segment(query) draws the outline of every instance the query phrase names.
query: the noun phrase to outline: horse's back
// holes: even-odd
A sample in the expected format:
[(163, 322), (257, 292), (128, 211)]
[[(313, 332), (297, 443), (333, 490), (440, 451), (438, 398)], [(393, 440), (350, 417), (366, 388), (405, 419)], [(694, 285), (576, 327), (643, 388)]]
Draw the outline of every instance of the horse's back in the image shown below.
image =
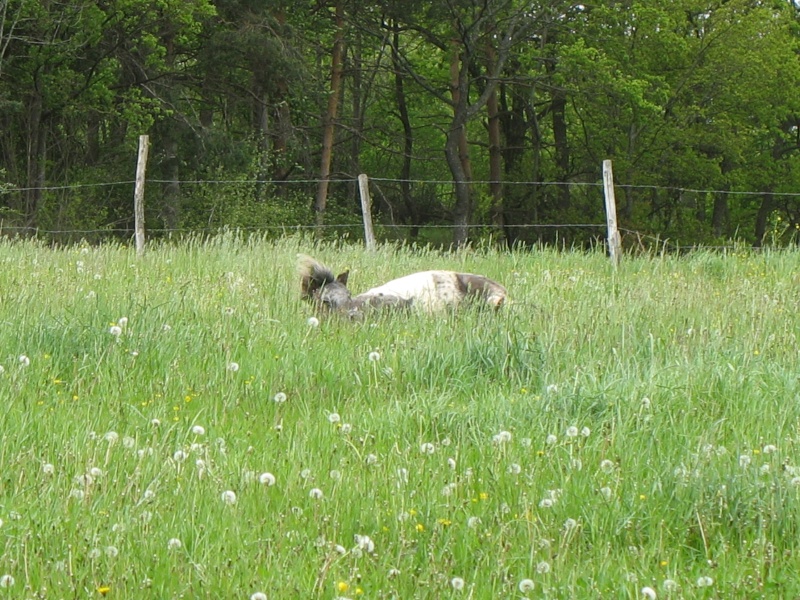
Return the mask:
[(433, 311), (457, 306), (468, 296), (479, 296), (492, 306), (499, 307), (504, 303), (506, 291), (502, 286), (484, 276), (450, 271), (430, 270), (415, 273), (393, 280), (362, 293), (357, 298), (374, 304), (384, 298), (395, 298), (407, 304), (426, 311)]

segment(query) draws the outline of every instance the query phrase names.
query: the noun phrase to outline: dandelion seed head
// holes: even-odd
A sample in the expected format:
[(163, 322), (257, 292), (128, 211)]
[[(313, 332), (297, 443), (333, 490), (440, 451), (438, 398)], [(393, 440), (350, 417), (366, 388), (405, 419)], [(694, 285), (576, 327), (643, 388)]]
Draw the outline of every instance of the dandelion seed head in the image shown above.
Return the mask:
[(238, 372), (240, 367), (238, 363), (236, 362), (229, 362), (227, 366), (228, 371), (233, 373)]
[(237, 501), (236, 493), (230, 490), (225, 490), (221, 495), (221, 499), (225, 504), (230, 505), (234, 505)]
[(126, 327), (129, 321), (127, 317), (123, 316), (118, 319), (117, 324), (121, 327)]
[(510, 474), (514, 475), (518, 475), (520, 474), (522, 470), (521, 465), (520, 465), (516, 463), (513, 463), (508, 466), (507, 471)]
[(381, 355), (378, 351), (373, 351), (369, 353), (368, 358), (370, 362), (376, 362), (380, 360), (381, 359)]
[(192, 434), (196, 435), (197, 436), (201, 436), (205, 435), (206, 432), (204, 427), (200, 425), (194, 425), (191, 429)]
[(122, 333), (122, 328), (116, 325), (109, 327), (109, 332), (112, 336), (117, 337), (119, 337)]
[(357, 547), (369, 554), (373, 553), (375, 549), (375, 545), (373, 540), (369, 536), (356, 534), (355, 537), (355, 542)]
[(346, 435), (350, 434), (352, 431), (352, 425), (348, 423), (343, 423), (340, 428), (339, 430), (341, 434)]
[(546, 574), (550, 572), (551, 570), (551, 566), (549, 562), (545, 561), (540, 561), (537, 565), (536, 569), (537, 573), (542, 574)]
[(250, 600), (267, 600), (267, 597), (265, 593), (261, 592), (255, 592), (250, 596)]
[(333, 424), (339, 423), (341, 420), (341, 418), (339, 414), (334, 412), (329, 414), (328, 417), (329, 422)]
[(742, 468), (746, 468), (750, 465), (752, 460), (750, 456), (748, 455), (744, 455), (744, 454), (739, 456), (739, 466)]
[(493, 436), (493, 442), (498, 445), (510, 442), (512, 438), (512, 434), (509, 432), (504, 430)]
[(307, 468), (304, 468), (300, 473), (300, 477), (303, 479), (308, 479), (311, 475), (311, 470)]
[(580, 432), (581, 436), (587, 438), (591, 435), (591, 431), (589, 427), (584, 426), (581, 430)]
[(535, 586), (533, 580), (529, 579), (523, 579), (519, 581), (518, 587), (519, 591), (524, 594), (533, 591)]
[(615, 468), (614, 462), (608, 459), (605, 459), (600, 462), (600, 468), (604, 473), (609, 474), (613, 472)]
[(577, 427), (575, 426), (571, 426), (567, 428), (566, 432), (566, 436), (570, 438), (574, 438), (578, 436), (579, 435), (579, 431)]
[(422, 454), (429, 455), (433, 454), (435, 452), (435, 448), (434, 444), (427, 442), (420, 445), (420, 451)]
[(646, 586), (642, 588), (641, 592), (642, 596), (648, 599), (649, 600), (656, 600), (657, 596), (657, 595), (654, 589)]
[(23, 354), (19, 356), (19, 362), (22, 367), (26, 367), (30, 366), (31, 361), (29, 357), (28, 356)]
[(713, 586), (714, 582), (713, 578), (706, 576), (702, 576), (697, 579), (696, 583), (697, 587), (701, 587), (701, 588)]
[(15, 579), (12, 575), (8, 574), (3, 574), (5, 575), (0, 576), (0, 588), (8, 588), (12, 587), (15, 583)]
[(176, 550), (181, 548), (182, 546), (182, 542), (177, 538), (170, 538), (168, 541), (167, 545), (169, 550)]
[(321, 489), (317, 488), (312, 488), (309, 492), (309, 497), (312, 499), (319, 500), (323, 498), (323, 493)]
[(107, 546), (105, 549), (105, 555), (111, 558), (115, 558), (119, 555), (119, 551), (115, 546), (111, 545), (112, 546)]
[(665, 592), (669, 593), (678, 590), (679, 586), (677, 582), (671, 579), (665, 579), (662, 584), (662, 588)]
[(459, 591), (463, 590), (465, 583), (464, 579), (457, 577), (453, 577), (450, 582), (451, 586), (454, 590)]
[(777, 451), (777, 449), (776, 445), (770, 444), (763, 446), (762, 452), (765, 454), (769, 454), (773, 453)]
[(342, 475), (341, 471), (334, 469), (329, 472), (329, 477), (335, 481), (337, 481), (341, 480), (342, 476)]
[(259, 481), (262, 485), (271, 486), (275, 485), (276, 481), (275, 477), (272, 473), (268, 472), (264, 472), (259, 475)]
[(318, 327), (320, 323), (318, 319), (318, 318), (312, 316), (308, 318), (307, 322), (308, 326), (314, 328)]
[(174, 461), (179, 463), (185, 461), (188, 456), (188, 454), (184, 451), (179, 449), (175, 451), (173, 455), (173, 459)]
[(544, 498), (539, 502), (538, 506), (541, 508), (550, 508), (554, 505), (554, 501), (550, 498)]
[(92, 478), (97, 479), (103, 476), (103, 472), (100, 468), (96, 467), (93, 467), (89, 469), (89, 474)]
[(545, 439), (545, 443), (548, 445), (552, 445), (556, 444), (558, 440), (557, 436), (553, 434), (549, 434)]
[(287, 398), (287, 397), (286, 393), (282, 392), (277, 392), (279, 393), (276, 393), (273, 399), (275, 403), (282, 403), (286, 402)]
[(451, 457), (447, 459), (447, 463), (449, 467), (449, 468), (454, 469), (456, 468), (457, 464), (455, 459)]
[(53, 475), (55, 472), (55, 468), (53, 464), (49, 463), (46, 463), (42, 465), (42, 472), (46, 475)]

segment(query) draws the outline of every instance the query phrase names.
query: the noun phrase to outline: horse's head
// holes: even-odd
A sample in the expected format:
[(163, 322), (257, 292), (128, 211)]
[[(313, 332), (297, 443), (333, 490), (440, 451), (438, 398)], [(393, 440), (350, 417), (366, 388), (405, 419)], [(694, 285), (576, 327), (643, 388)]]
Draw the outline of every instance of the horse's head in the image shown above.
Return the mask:
[(331, 270), (310, 257), (300, 255), (298, 264), (301, 277), (301, 297), (316, 304), (321, 308), (337, 311), (350, 308), (352, 301), (351, 295), (346, 286), (349, 274), (348, 270), (335, 277)]

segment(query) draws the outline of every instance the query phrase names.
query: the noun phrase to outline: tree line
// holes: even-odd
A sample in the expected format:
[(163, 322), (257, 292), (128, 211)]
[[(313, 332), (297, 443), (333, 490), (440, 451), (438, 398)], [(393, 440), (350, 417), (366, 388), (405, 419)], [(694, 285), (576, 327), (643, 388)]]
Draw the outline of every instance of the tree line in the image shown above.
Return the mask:
[[(759, 246), (767, 239), (793, 239), (800, 222), (800, 163), (800, 4), (795, 0), (602, 0), (585, 4), (562, 0), (447, 0), (443, 2), (327, 0), (301, 2), (246, 0), (0, 0), (0, 220), (31, 230), (130, 227), (131, 187), (80, 185), (131, 180), (139, 134), (151, 135), (147, 222), (168, 229), (216, 226), (353, 223), (360, 211), (355, 177), (363, 172), (382, 179), (375, 201), (378, 221), (406, 226), (407, 239), (425, 239), (425, 225), (449, 223), (455, 245), (485, 233), (504, 241), (553, 241), (551, 230), (518, 228), (520, 224), (602, 222), (603, 200), (597, 187), (602, 159), (614, 160), (620, 223), (630, 229), (702, 243), (739, 237)], [(561, 242), (586, 242), (586, 230), (558, 230)], [(213, 187), (186, 183), (204, 179), (227, 182)]]

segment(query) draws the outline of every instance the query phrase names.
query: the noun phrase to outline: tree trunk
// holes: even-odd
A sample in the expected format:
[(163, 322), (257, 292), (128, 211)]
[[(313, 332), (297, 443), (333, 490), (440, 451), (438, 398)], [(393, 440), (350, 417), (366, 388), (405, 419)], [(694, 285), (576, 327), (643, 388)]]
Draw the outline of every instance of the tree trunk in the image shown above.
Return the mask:
[(495, 89), (490, 95), (487, 102), (488, 124), (489, 159), (489, 182), (490, 204), (490, 216), (495, 235), (501, 242), (504, 238), (503, 184), (502, 179), (502, 156), (500, 123), (497, 90)]
[(464, 245), (468, 241), (469, 225), (472, 209), (471, 189), (470, 182), (472, 178), (466, 130), (468, 94), (467, 70), (461, 59), (459, 42), (454, 40), (454, 50), (451, 58), (450, 83), (453, 106), (453, 117), (447, 136), (445, 149), (446, 159), (454, 180), (455, 200), (453, 211), (453, 221), (454, 227), (453, 242), (456, 247)]
[(762, 197), (762, 201), (757, 213), (755, 228), (755, 236), (754, 247), (761, 247), (763, 244), (766, 236), (769, 217), (774, 209), (774, 197), (772, 193), (765, 193)]
[(717, 237), (720, 237), (727, 234), (727, 230), (730, 217), (727, 195), (725, 194), (719, 193), (715, 195), (714, 200), (711, 223), (713, 235)]
[(407, 217), (411, 224), (410, 237), (415, 240), (419, 234), (419, 210), (412, 198), (410, 182), (414, 139), (405, 94), (404, 82), (399, 58), (397, 51), (399, 44), (399, 31), (395, 24), (393, 34), (392, 57), (395, 79), (395, 99), (398, 112), (398, 116), (403, 128), (403, 156), (400, 174), (400, 184), (402, 201), (406, 211)]
[(343, 70), (344, 50), (343, 0), (337, 0), (335, 8), (335, 22), (336, 32), (332, 52), (331, 85), (327, 108), (323, 121), (323, 130), (322, 151), (319, 182), (314, 207), (316, 215), (317, 234), (321, 236), (321, 228), (324, 223), (324, 214), (326, 209), (335, 131), (335, 123), (337, 117)]

